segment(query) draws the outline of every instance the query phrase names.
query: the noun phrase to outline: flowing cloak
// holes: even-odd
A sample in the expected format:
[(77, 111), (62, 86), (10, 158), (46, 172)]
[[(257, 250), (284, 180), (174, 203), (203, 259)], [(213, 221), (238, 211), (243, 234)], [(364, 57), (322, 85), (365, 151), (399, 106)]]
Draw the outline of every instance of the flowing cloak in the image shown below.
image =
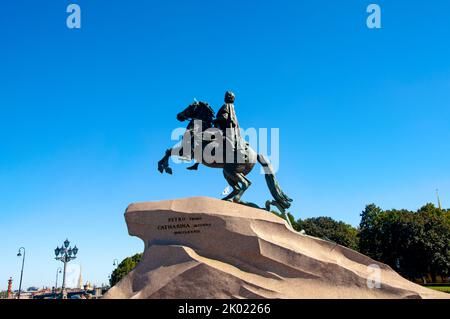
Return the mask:
[(233, 103), (225, 103), (219, 110), (216, 116), (216, 121), (217, 125), (222, 131), (224, 135), (226, 144), (230, 146), (233, 151), (237, 151), (245, 156), (245, 144), (241, 137), (240, 130)]

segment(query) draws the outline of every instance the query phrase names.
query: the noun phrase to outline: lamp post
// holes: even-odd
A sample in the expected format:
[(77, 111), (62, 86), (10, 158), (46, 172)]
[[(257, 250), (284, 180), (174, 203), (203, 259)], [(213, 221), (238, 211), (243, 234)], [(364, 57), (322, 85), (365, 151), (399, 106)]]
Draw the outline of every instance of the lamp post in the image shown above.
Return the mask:
[(58, 273), (59, 275), (62, 271), (62, 270), (59, 266), (57, 269), (56, 275), (55, 290), (55, 295), (57, 290), (58, 284)]
[(118, 259), (114, 258), (116, 259), (113, 259), (113, 266), (116, 268), (112, 271), (111, 275), (108, 276), (109, 281), (109, 285), (111, 286), (112, 278), (113, 275), (119, 264), (119, 263)]
[(54, 250), (56, 258), (54, 259), (59, 260), (64, 263), (63, 276), (63, 281), (61, 291), (62, 298), (65, 298), (65, 287), (66, 271), (66, 267), (67, 263), (76, 258), (77, 253), (79, 249), (75, 246), (74, 248), (69, 247), (70, 243), (68, 239), (66, 239), (61, 247), (58, 247)]
[[(22, 282), (23, 274), (24, 265), (25, 257), (25, 249), (24, 247), (20, 247), (17, 255), (18, 257), (23, 256), (22, 260), (22, 262), (21, 273), (19, 286), (18, 299), (20, 299), (21, 291)], [(23, 255), (22, 255), (21, 251), (23, 250)]]

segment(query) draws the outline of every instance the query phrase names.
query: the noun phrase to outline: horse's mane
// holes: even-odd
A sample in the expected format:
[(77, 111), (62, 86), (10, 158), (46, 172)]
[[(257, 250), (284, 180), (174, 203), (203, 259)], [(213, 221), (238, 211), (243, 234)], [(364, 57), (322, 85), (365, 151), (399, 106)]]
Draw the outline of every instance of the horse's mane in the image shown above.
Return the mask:
[(215, 118), (215, 113), (213, 109), (211, 107), (207, 102), (199, 101), (198, 100), (198, 105), (204, 108), (204, 109), (207, 113), (207, 114), (211, 119), (211, 120)]

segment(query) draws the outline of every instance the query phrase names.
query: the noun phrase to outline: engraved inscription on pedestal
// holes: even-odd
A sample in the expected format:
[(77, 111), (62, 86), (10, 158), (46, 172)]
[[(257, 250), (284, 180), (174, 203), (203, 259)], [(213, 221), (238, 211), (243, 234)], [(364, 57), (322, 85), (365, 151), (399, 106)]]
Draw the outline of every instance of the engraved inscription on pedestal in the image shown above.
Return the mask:
[(167, 217), (167, 223), (163, 224), (157, 225), (157, 230), (162, 231), (166, 231), (173, 232), (174, 235), (191, 234), (201, 233), (202, 229), (208, 228), (212, 226), (212, 223), (204, 222), (202, 217)]

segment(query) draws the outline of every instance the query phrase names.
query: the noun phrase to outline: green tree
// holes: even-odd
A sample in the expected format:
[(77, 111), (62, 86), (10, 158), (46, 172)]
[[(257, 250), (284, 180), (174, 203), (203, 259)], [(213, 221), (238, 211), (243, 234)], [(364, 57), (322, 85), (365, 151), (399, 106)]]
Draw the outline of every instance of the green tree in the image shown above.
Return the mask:
[(378, 207), (372, 204), (367, 206), (361, 215), (359, 239), (359, 246), (360, 252), (389, 265), (406, 277), (412, 279), (423, 277), (430, 274), (434, 282), (437, 275), (448, 276), (450, 265), (449, 249), (450, 245), (450, 220), (449, 211), (440, 209), (431, 204), (425, 205), (416, 212), (405, 210), (393, 210), (383, 211)]
[(294, 228), (298, 231), (304, 230), (308, 235), (332, 241), (340, 245), (356, 250), (358, 247), (358, 230), (350, 225), (345, 223), (341, 221), (336, 221), (329, 217), (318, 217), (316, 218), (310, 218), (303, 220), (299, 219), (293, 224)]
[(418, 210), (417, 217), (422, 224), (424, 237), (422, 237), (420, 242), (423, 250), (423, 254), (427, 264), (427, 271), (435, 282), (435, 280), (437, 275), (442, 276), (448, 276), (450, 272), (450, 211), (437, 208), (432, 204), (427, 204)]
[(124, 277), (132, 270), (134, 269), (136, 265), (140, 262), (141, 259), (143, 254), (142, 253), (138, 253), (133, 256), (125, 258), (112, 273), (109, 280), (110, 284), (111, 287), (115, 285), (117, 283)]
[(378, 235), (379, 216), (382, 212), (381, 208), (380, 208), (374, 204), (371, 204), (366, 206), (364, 211), (361, 214), (361, 221), (359, 227), (359, 231), (358, 235), (359, 241), (359, 250), (360, 252), (373, 258), (379, 260), (381, 253), (379, 240), (377, 235)]
[(422, 225), (414, 212), (403, 210), (389, 210), (380, 214), (377, 237), (379, 245), (380, 255), (380, 260), (394, 268), (406, 277), (413, 278), (421, 277), (427, 273), (423, 246), (421, 241), (424, 237), (424, 230)]
[[(294, 216), (288, 211), (287, 215), (294, 229), (299, 232), (304, 230), (308, 235), (321, 238), (326, 240), (330, 240), (340, 245), (353, 249), (358, 249), (358, 230), (350, 225), (340, 221), (336, 221), (329, 217), (325, 217), (311, 218), (303, 220), (300, 219), (296, 220)], [(285, 219), (284, 214), (273, 211), (271, 212), (281, 218)]]

